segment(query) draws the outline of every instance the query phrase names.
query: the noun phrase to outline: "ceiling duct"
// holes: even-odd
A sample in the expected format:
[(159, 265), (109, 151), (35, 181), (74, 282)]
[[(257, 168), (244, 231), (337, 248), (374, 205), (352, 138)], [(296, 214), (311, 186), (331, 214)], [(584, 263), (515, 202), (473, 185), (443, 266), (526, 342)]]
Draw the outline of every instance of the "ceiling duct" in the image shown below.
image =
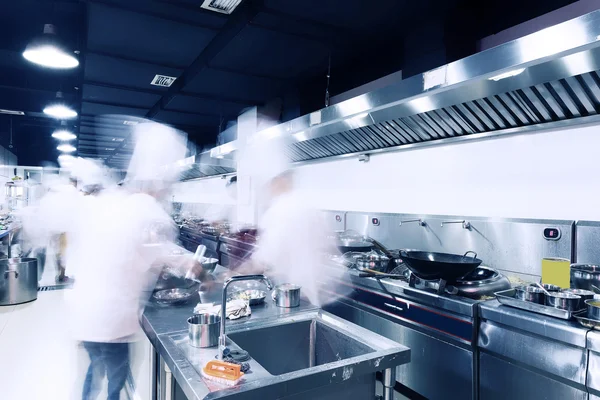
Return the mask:
[[(292, 162), (302, 162), (340, 156), (407, 149), (423, 146), (507, 134), (516, 134), (534, 130), (600, 121), (600, 10), (588, 14), (438, 68), (267, 129), (259, 133), (271, 137), (282, 136), (291, 138), (287, 153)], [(234, 142), (222, 146), (237, 147)]]
[(201, 8), (225, 14), (231, 14), (234, 10), (240, 4), (242, 0), (204, 0), (203, 5), (202, 3)]

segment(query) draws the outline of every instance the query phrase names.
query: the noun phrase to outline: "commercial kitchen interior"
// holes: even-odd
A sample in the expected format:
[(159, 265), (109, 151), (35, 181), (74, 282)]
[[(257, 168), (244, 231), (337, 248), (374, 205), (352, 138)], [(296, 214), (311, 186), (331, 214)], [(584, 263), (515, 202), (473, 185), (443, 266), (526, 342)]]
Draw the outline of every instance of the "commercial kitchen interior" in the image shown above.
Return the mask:
[[(600, 284), (600, 214), (597, 151), (600, 146), (600, 0), (422, 0), (23, 0), (3, 2), (0, 18), (0, 179), (5, 188), (0, 215), (0, 399), (80, 399), (90, 359), (84, 346), (69, 334), (73, 318), (65, 302), (79, 280), (66, 264), (67, 280), (57, 279), (58, 249), (52, 241), (43, 258), (30, 256), (22, 210), (36, 209), (41, 188), (73, 175), (66, 157), (92, 159), (110, 170), (115, 182), (125, 182), (135, 148), (134, 131), (150, 120), (187, 134), (186, 155), (164, 167), (178, 175), (165, 198), (178, 235), (175, 243), (191, 256), (201, 245), (219, 265), (208, 273), (217, 284), (212, 298), (185, 279), (173, 279), (190, 290), (185, 300), (172, 304), (158, 299), (158, 285), (140, 314), (140, 337), (129, 346), (130, 364), (120, 398), (140, 400), (205, 399), (371, 399), (600, 399), (600, 312), (600, 302), (594, 306), (594, 287)], [(254, 165), (243, 158), (244, 146), (256, 137), (286, 143), (265, 158), (285, 159), (294, 173), (294, 184), (304, 203), (327, 223), (326, 237), (338, 246), (318, 267), (307, 268), (327, 302), (311, 304), (304, 284), (299, 307), (283, 306), (265, 284), (256, 285), (265, 295), (264, 304), (248, 305), (252, 314), (226, 321), (227, 344), (248, 350), (250, 371), (232, 388), (203, 376), (203, 367), (221, 346), (196, 347), (187, 330), (197, 304), (220, 303), (223, 280), (261, 249), (262, 186), (251, 176)], [(60, 69), (37, 64), (26, 53), (42, 40), (58, 45), (67, 55)], [(461, 274), (420, 269), (423, 261), (429, 267), (447, 255), (458, 265), (477, 263)], [(76, 116), (52, 115), (47, 106), (64, 105)], [(560, 293), (528, 288), (537, 283), (560, 285)], [(368, 247), (347, 253), (347, 241)], [(107, 398), (109, 389), (104, 378), (98, 398)], [(294, 240), (292, 225), (281, 240)]]

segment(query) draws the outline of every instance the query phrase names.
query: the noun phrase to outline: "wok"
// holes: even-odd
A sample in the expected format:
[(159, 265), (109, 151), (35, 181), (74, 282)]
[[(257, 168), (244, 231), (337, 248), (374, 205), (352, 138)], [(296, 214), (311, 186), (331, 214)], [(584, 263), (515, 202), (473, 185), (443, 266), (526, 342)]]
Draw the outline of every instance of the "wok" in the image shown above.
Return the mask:
[[(422, 279), (427, 280), (435, 280), (442, 279), (451, 282), (471, 272), (481, 264), (482, 260), (478, 259), (476, 253), (470, 251), (462, 255), (420, 251), (409, 251), (403, 250), (399, 253), (401, 257), (413, 274)], [(474, 256), (466, 256), (471, 252)]]

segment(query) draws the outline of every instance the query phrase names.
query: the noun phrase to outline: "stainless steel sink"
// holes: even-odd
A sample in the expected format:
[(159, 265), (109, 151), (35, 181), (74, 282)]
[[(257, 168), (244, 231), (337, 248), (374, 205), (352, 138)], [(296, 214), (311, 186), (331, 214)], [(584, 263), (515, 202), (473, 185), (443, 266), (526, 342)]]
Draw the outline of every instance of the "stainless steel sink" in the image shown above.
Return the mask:
[(235, 388), (220, 387), (201, 378), (200, 371), (207, 361), (216, 359), (218, 351), (216, 347), (201, 349), (189, 346), (185, 330), (162, 335), (161, 343), (164, 347), (163, 353), (169, 355), (168, 364), (178, 382), (185, 382), (184, 391), (189, 398), (212, 400), (225, 398), (238, 400), (265, 399), (284, 399), (295, 400), (306, 398), (324, 400), (343, 398), (347, 400), (361, 400), (372, 398), (375, 392), (375, 372), (386, 370), (394, 371), (395, 367), (410, 361), (410, 349), (342, 319), (318, 309), (293, 312), (272, 308), (266, 318), (256, 318), (262, 314), (258, 307), (249, 319), (233, 322), (227, 328), (227, 346), (232, 349), (245, 349), (252, 358), (249, 362), (251, 370)]
[(278, 375), (327, 364), (374, 352), (372, 348), (325, 324), (316, 319), (302, 321), (239, 332), (235, 332), (228, 335), (229, 339), (241, 348), (245, 350), (272, 375)]

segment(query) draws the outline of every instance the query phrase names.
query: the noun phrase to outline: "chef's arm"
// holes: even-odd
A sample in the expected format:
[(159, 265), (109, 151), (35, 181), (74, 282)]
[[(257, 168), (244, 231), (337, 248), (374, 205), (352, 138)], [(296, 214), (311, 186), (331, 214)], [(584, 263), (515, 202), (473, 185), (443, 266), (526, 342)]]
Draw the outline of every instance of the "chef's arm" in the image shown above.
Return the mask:
[(194, 254), (174, 243), (173, 238), (175, 235), (172, 226), (163, 224), (154, 224), (148, 231), (145, 239), (145, 243), (142, 247), (143, 256), (154, 268), (162, 268), (166, 266), (174, 276), (184, 276), (188, 278), (200, 279), (204, 278), (204, 272), (199, 262), (194, 259)]

